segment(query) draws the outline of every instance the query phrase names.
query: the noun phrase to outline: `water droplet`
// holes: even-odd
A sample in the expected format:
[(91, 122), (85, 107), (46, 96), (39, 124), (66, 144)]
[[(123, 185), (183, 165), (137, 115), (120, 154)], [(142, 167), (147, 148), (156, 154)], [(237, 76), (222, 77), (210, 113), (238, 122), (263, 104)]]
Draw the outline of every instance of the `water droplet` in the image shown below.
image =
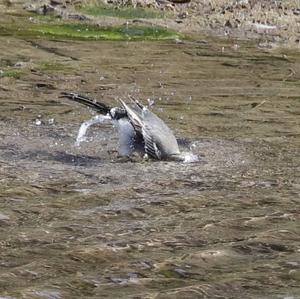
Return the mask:
[(148, 105), (149, 107), (153, 106), (155, 103), (155, 101), (150, 99), (150, 98), (147, 99)]

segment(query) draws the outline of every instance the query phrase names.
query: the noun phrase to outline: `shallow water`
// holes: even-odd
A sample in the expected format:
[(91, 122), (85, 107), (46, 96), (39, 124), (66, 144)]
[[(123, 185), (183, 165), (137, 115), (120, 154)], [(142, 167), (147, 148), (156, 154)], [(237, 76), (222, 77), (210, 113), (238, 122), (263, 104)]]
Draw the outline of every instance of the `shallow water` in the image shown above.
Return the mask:
[[(299, 119), (300, 110), (299, 94), (300, 54), (285, 51), (268, 53), (247, 42), (222, 41), (209, 38), (205, 41), (180, 43), (170, 42), (149, 43), (57, 41), (36, 40), (26, 41), (10, 37), (0, 38), (1, 63), (14, 69), (16, 64), (22, 73), (20, 79), (0, 78), (0, 167), (0, 266), (0, 298), (275, 298), (300, 298), (299, 151)], [(89, 93), (108, 104), (115, 105), (117, 97), (138, 96), (145, 102), (148, 97), (156, 103), (152, 109), (165, 120), (181, 140), (182, 151), (191, 151), (200, 157), (200, 162), (187, 164), (182, 163), (144, 161), (138, 157), (123, 159), (116, 155), (117, 135), (109, 124), (99, 125), (88, 131), (88, 141), (76, 146), (75, 141), (81, 123), (94, 114), (80, 105), (58, 98), (59, 93), (65, 90)], [(63, 68), (45, 68), (46, 62)]]

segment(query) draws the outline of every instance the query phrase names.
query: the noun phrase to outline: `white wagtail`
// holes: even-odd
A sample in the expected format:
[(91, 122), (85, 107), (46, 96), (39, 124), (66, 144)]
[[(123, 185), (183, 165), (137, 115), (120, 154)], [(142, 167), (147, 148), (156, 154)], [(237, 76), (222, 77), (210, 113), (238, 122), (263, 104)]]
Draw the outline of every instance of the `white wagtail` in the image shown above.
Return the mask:
[[(157, 160), (170, 160), (183, 161), (185, 158), (180, 152), (177, 141), (174, 135), (167, 125), (157, 116), (146, 107), (139, 103), (136, 99), (130, 98), (131, 102), (128, 104), (121, 100), (120, 101), (122, 107), (117, 107), (111, 108), (105, 104), (98, 102), (97, 101), (75, 93), (63, 92), (61, 97), (65, 97), (73, 101), (83, 104), (93, 109), (101, 115), (106, 115), (105, 119), (110, 119), (117, 125), (119, 133), (119, 154), (126, 157), (136, 151), (142, 152), (147, 156)], [(84, 123), (84, 133), (89, 126), (103, 121), (103, 117), (101, 120), (96, 117)]]

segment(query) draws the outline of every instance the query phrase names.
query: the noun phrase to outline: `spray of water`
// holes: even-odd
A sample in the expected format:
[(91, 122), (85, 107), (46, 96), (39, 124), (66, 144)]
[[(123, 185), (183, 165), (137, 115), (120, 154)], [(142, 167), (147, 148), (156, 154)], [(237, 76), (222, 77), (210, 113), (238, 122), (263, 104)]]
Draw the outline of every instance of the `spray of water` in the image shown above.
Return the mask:
[(195, 154), (194, 154), (191, 152), (186, 152), (182, 153), (182, 154), (184, 158), (183, 162), (186, 163), (194, 163), (199, 161), (199, 157)]
[(96, 115), (96, 116), (82, 123), (78, 132), (78, 133), (75, 144), (76, 146), (80, 146), (80, 143), (84, 141), (86, 141), (86, 133), (89, 127), (96, 124), (100, 123), (104, 123), (107, 120), (111, 120), (111, 117), (108, 115)]

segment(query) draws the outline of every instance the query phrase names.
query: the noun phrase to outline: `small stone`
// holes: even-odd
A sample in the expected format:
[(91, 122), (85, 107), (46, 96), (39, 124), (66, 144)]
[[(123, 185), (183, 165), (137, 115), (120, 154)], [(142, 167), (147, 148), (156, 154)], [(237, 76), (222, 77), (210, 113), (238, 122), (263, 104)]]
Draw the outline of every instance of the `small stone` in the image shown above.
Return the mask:
[(184, 3), (188, 3), (192, 0), (170, 0), (170, 2), (175, 3), (181, 4)]
[(228, 20), (227, 20), (224, 25), (224, 26), (229, 28), (233, 28), (233, 27), (232, 23)]
[(63, 5), (64, 3), (64, 1), (60, 0), (51, 0), (50, 3), (50, 4), (54, 6), (59, 5)]
[(20, 62), (15, 63), (15, 65), (14, 66), (19, 68), (23, 68), (26, 67), (27, 63), (25, 62), (20, 61)]
[(184, 19), (188, 17), (188, 12), (181, 12), (183, 13), (179, 13), (178, 16), (179, 19)]

